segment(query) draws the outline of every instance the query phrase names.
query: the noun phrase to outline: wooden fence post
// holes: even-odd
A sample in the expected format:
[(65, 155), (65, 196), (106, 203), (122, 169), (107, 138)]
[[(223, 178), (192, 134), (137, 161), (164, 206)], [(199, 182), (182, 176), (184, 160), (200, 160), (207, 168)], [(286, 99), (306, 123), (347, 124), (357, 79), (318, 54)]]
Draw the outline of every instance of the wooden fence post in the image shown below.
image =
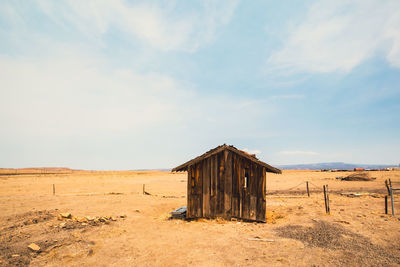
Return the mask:
[(309, 186), (309, 184), (307, 180), (306, 182), (306, 186), (308, 197), (310, 197)]
[(330, 203), (329, 196), (328, 185), (326, 185), (326, 189), (327, 201), (327, 213), (330, 214)]
[(390, 178), (389, 180), (389, 187), (390, 191), (391, 203), (392, 214), (393, 216), (395, 215), (394, 208), (394, 201), (393, 190)]
[(323, 185), (324, 198), (325, 210), (327, 214), (327, 205), (326, 190), (325, 185)]
[(383, 197), (385, 198), (385, 214), (388, 214), (388, 201), (387, 203), (388, 199), (387, 196)]

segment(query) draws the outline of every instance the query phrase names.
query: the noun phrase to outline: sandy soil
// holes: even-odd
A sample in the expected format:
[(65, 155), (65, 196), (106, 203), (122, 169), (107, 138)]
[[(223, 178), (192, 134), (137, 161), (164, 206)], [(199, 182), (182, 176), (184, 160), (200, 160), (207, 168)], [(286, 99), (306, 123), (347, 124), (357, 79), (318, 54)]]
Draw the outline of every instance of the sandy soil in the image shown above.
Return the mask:
[[(202, 219), (197, 221), (169, 220), (169, 212), (186, 204), (186, 173), (175, 174), (167, 172), (94, 172), (75, 171), (56, 174), (0, 175), (0, 265), (67, 266), (129, 266), (133, 265), (146, 266), (241, 266), (245, 265), (262, 266), (268, 265), (279, 266), (328, 266), (349, 265), (400, 266), (400, 203), (396, 202), (397, 216), (384, 215), (385, 178), (400, 181), (400, 171), (369, 173), (377, 179), (369, 182), (341, 181), (334, 179), (350, 173), (299, 171), (286, 171), (281, 175), (267, 174), (267, 224)], [(65, 222), (57, 219), (58, 213), (70, 213), (76, 217), (97, 216), (113, 216), (115, 221), (91, 223)], [(322, 188), (327, 183), (331, 192), (331, 215), (325, 215)], [(351, 198), (340, 193), (357, 192), (374, 193)], [(41, 247), (41, 252), (31, 252), (28, 247), (33, 242)], [(310, 181), (311, 197), (305, 195), (305, 181)], [(152, 195), (142, 195), (143, 183), (146, 189)], [(57, 194), (53, 196), (53, 183)]]

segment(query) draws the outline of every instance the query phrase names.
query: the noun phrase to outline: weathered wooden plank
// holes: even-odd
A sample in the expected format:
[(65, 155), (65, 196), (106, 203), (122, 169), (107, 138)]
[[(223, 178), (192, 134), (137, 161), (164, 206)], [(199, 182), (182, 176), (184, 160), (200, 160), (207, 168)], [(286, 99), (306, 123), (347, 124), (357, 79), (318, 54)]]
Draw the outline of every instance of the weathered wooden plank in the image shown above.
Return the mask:
[(198, 206), (197, 208), (198, 201), (197, 188), (196, 188), (198, 185), (198, 175), (199, 177), (198, 168), (198, 164), (195, 164), (192, 170), (193, 180), (191, 188), (191, 208), (192, 206), (191, 214), (192, 218), (198, 217), (197, 216), (197, 212)]
[(264, 166), (262, 169), (262, 208), (262, 214), (261, 221), (266, 221), (266, 169)]
[(219, 153), (218, 155), (217, 153), (218, 159), (218, 176), (217, 181), (218, 179), (217, 200), (217, 207), (216, 216), (223, 216), (224, 210), (224, 178), (225, 164), (224, 157), (223, 153)]
[(224, 172), (225, 177), (224, 184), (224, 214), (226, 218), (230, 218), (232, 215), (232, 209), (231, 211), (232, 203), (232, 152), (228, 151), (224, 151), (225, 165), (225, 174)]
[(237, 217), (239, 217), (239, 181), (238, 176), (239, 178), (238, 171), (238, 164), (237, 157), (236, 155), (232, 153), (232, 216)]
[(191, 186), (191, 182), (192, 172), (191, 174), (192, 169), (190, 165), (188, 168), (187, 186), (187, 212), (186, 214), (187, 218), (191, 218), (192, 214), (191, 213), (192, 208), (191, 205), (192, 205), (191, 200), (191, 192), (192, 194)]
[(250, 220), (250, 188), (246, 188), (245, 201), (245, 211), (244, 218)]
[(216, 214), (217, 194), (217, 184), (218, 168), (217, 157), (218, 156), (214, 155), (210, 158), (210, 206), (210, 217), (214, 218)]
[(195, 164), (192, 170), (193, 180), (191, 188), (191, 214), (192, 218), (198, 217), (197, 216), (197, 205), (198, 201), (197, 196), (197, 191), (196, 187), (198, 182), (198, 164)]
[[(243, 186), (243, 199), (242, 216), (245, 220), (246, 219), (250, 220), (250, 191), (251, 187), (249, 186)], [(249, 169), (249, 175), (250, 173), (250, 165), (248, 160), (246, 158), (244, 161), (243, 159), (244, 169), (243, 174), (245, 175), (246, 172), (245, 171), (246, 168)], [(247, 180), (248, 181), (248, 185), (250, 185), (251, 181), (251, 179), (250, 174)], [(243, 184), (245, 184), (245, 180), (243, 177)]]
[(259, 166), (257, 166), (257, 206), (256, 217), (257, 221), (262, 221), (264, 220), (263, 211), (263, 207), (262, 209), (263, 203), (263, 167)]
[(202, 196), (203, 200), (202, 202), (203, 216), (209, 218), (210, 216), (210, 168), (211, 160), (210, 158), (203, 160), (203, 166), (202, 170), (203, 174), (203, 191)]
[(196, 188), (197, 190), (197, 213), (196, 211), (197, 217), (202, 217), (202, 190), (203, 178), (202, 167), (204, 163), (205, 162), (200, 162), (198, 165), (198, 184)]
[(257, 195), (257, 177), (256, 166), (255, 164), (251, 164), (250, 173), (250, 205), (249, 207), (250, 211), (249, 215), (251, 220), (256, 220), (256, 215)]
[(238, 158), (238, 164), (239, 184), (239, 217), (243, 218), (243, 190), (244, 184), (243, 186), (244, 169), (243, 165), (242, 160), (241, 158)]

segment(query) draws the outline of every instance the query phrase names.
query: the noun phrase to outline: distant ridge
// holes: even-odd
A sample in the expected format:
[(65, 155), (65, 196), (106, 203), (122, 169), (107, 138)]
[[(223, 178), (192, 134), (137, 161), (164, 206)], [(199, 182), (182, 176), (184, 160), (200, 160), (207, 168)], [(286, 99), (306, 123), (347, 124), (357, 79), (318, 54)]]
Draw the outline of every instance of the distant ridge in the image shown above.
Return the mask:
[(330, 169), (351, 170), (355, 168), (376, 169), (381, 169), (391, 167), (398, 167), (398, 165), (392, 164), (393, 165), (379, 164), (356, 164), (340, 162), (332, 162), (328, 163), (322, 163), (304, 164), (282, 165), (278, 165), (275, 167), (286, 170), (292, 169), (295, 170), (311, 170)]

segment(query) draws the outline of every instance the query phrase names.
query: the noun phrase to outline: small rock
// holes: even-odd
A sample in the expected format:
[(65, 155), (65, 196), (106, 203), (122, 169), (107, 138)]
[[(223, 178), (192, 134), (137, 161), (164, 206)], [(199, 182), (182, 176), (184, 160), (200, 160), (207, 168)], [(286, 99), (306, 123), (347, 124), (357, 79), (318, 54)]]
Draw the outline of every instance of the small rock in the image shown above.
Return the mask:
[(100, 218), (99, 219), (100, 222), (105, 222), (106, 220), (106, 218), (102, 217)]
[(82, 217), (78, 217), (77, 220), (79, 222), (87, 222), (88, 220), (86, 218)]
[(84, 222), (80, 225), (84, 226), (88, 225), (88, 224)]
[(19, 257), (21, 255), (17, 254), (13, 254), (12, 257)]
[(62, 222), (64, 223), (60, 223), (59, 226), (59, 227), (63, 228), (66, 227), (66, 222)]
[(92, 248), (90, 249), (89, 250), (89, 251), (87, 255), (90, 256), (92, 256), (94, 252)]
[(35, 243), (31, 243), (28, 247), (30, 249), (35, 252), (36, 252), (40, 251), (40, 247), (36, 244)]
[[(140, 210), (137, 209), (134, 211), (140, 213)], [(126, 216), (126, 215), (125, 214), (125, 216)]]
[(85, 218), (89, 221), (92, 221), (96, 219), (95, 217), (88, 216)]
[(123, 219), (127, 218), (127, 215), (121, 215), (120, 218), (124, 218)]
[(71, 213), (60, 213), (59, 215), (63, 218), (67, 219), (71, 219), (72, 217)]

